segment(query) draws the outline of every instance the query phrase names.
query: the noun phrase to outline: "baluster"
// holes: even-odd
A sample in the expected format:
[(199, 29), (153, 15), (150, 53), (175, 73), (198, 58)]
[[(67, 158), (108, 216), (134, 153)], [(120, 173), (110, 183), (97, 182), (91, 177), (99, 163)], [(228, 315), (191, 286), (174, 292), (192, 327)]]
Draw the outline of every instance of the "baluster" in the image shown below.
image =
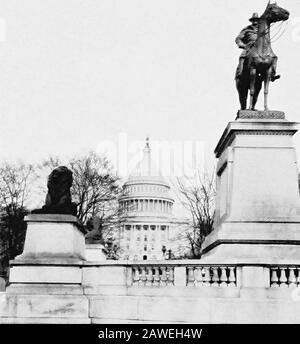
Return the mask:
[(139, 268), (137, 267), (132, 267), (133, 275), (133, 285), (139, 285), (140, 274), (139, 273)]
[(153, 275), (152, 268), (153, 267), (149, 266), (147, 268), (148, 273), (147, 274), (147, 278), (146, 285), (148, 286), (152, 286), (153, 284)]
[(211, 277), (210, 274), (210, 267), (204, 267), (204, 272), (203, 285), (206, 286), (210, 286)]
[(163, 266), (159, 269), (161, 269), (162, 275), (161, 273), (160, 284), (162, 286), (166, 286), (167, 277), (166, 276), (166, 268), (167, 267)]
[(160, 281), (159, 268), (160, 267), (156, 266), (154, 268), (154, 280), (153, 284), (154, 286), (158, 286), (160, 285)]
[(195, 281), (194, 272), (194, 267), (188, 266), (187, 269), (188, 277), (188, 281), (187, 285), (190, 286), (194, 285)]
[(235, 286), (236, 284), (236, 278), (235, 271), (235, 267), (229, 267), (229, 277), (228, 282), (229, 280), (229, 286)]
[(289, 287), (295, 287), (296, 285), (295, 267), (290, 267), (289, 270), (289, 277), (288, 281)]
[(167, 284), (170, 285), (174, 285), (174, 269), (173, 267), (169, 267), (168, 270), (169, 274), (168, 272), (168, 277)]
[(217, 267), (212, 267), (212, 286), (217, 286), (218, 288), (219, 284), (219, 268)]
[(141, 286), (145, 286), (146, 284), (147, 279), (146, 272), (146, 268), (147, 267), (143, 266), (141, 268), (141, 275), (139, 285)]
[(221, 269), (220, 284), (220, 286), (227, 286), (227, 280), (228, 282), (227, 273), (227, 269), (228, 268), (224, 267), (219, 268)]
[(298, 287), (300, 283), (300, 269), (298, 266), (297, 271), (297, 278), (296, 281)]
[(271, 270), (271, 287), (279, 287), (278, 270), (278, 268), (276, 267), (272, 267)]
[(203, 286), (203, 282), (202, 269), (204, 268), (200, 267), (195, 268), (196, 271), (194, 272), (195, 274), (195, 280), (196, 280), (195, 282), (196, 286)]
[(168, 285), (169, 275), (169, 267), (166, 267), (166, 285)]
[(279, 276), (280, 286), (282, 288), (287, 287), (287, 283), (286, 268), (284, 267), (280, 267), (280, 278)]

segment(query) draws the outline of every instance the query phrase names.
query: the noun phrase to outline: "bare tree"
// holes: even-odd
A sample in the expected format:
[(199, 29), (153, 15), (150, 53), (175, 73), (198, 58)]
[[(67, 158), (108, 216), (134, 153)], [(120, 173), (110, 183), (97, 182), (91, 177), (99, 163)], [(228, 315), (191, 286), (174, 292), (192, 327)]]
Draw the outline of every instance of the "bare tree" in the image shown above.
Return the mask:
[(112, 213), (115, 213), (116, 201), (122, 190), (119, 184), (119, 177), (115, 175), (109, 162), (105, 157), (99, 157), (95, 152), (91, 152), (86, 156), (79, 158), (72, 159), (69, 164), (70, 169), (73, 171), (73, 185), (71, 190), (73, 199), (77, 205), (78, 211), (78, 217), (84, 224), (89, 217), (93, 217), (97, 215), (100, 219), (111, 219)]
[[(119, 207), (118, 199), (124, 192), (120, 184), (119, 177), (114, 173), (111, 165), (107, 158), (96, 154), (92, 151), (87, 154), (79, 157), (70, 159), (66, 164), (73, 172), (73, 184), (71, 189), (72, 199), (77, 204), (77, 215), (79, 219), (86, 227), (89, 232), (86, 237), (87, 242), (94, 242), (105, 243), (109, 238), (113, 237), (125, 215), (124, 211)], [(55, 157), (51, 157), (43, 163), (42, 167), (47, 169), (47, 172), (62, 164), (60, 160)]]
[(5, 162), (0, 167), (0, 207), (1, 211), (0, 218), (0, 257), (2, 269), (6, 269), (8, 265), (8, 261), (22, 252), (26, 233), (26, 224), (24, 221), (24, 217), (28, 212), (26, 207), (29, 195), (35, 175), (34, 166), (22, 163), (10, 164)]
[(31, 187), (31, 183), (33, 180), (35, 174), (33, 165), (27, 165), (23, 163), (9, 164), (5, 162), (0, 167), (0, 204), (1, 208), (10, 206), (14, 209), (23, 208), (28, 198)]
[(97, 156), (94, 152), (90, 152), (87, 156), (77, 159), (70, 160), (70, 168), (73, 172), (74, 183), (71, 190), (73, 199), (76, 202), (78, 211), (78, 217), (83, 223), (87, 223), (88, 220), (92, 220), (93, 224), (90, 231), (86, 236), (86, 241), (91, 243), (94, 242), (99, 242), (104, 245), (108, 243), (114, 248), (115, 254), (118, 250), (115, 238), (118, 231), (120, 223), (124, 220), (125, 214), (119, 205), (118, 199), (123, 194), (123, 190), (120, 185), (119, 177), (115, 175), (109, 162), (106, 158)]
[[(118, 199), (123, 190), (118, 189), (120, 193), (116, 193), (111, 199), (103, 199), (97, 206), (98, 210), (95, 215), (90, 217), (87, 222), (87, 228), (89, 232), (86, 236), (86, 243), (100, 243), (104, 245), (110, 241), (112, 241), (113, 245), (116, 246), (116, 236), (121, 225), (126, 219), (126, 214), (119, 204)], [(114, 247), (116, 253), (119, 247)]]
[(184, 179), (178, 179), (179, 199), (189, 214), (190, 224), (184, 231), (184, 236), (188, 243), (190, 251), (191, 258), (199, 258), (201, 255), (201, 248), (205, 237), (212, 231), (214, 219), (215, 205), (215, 173), (208, 174), (207, 172), (201, 174), (198, 170), (194, 178), (185, 177)]

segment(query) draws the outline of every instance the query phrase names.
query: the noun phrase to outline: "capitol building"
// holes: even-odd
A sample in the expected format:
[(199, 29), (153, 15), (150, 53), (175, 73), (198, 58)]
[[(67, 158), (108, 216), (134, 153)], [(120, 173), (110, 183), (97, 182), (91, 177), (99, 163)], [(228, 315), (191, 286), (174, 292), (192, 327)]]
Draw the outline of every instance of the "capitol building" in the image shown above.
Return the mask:
[(172, 221), (173, 217), (172, 213), (174, 201), (170, 195), (170, 186), (156, 168), (151, 158), (151, 150), (148, 137), (143, 153), (143, 157), (127, 180), (124, 185), (124, 194), (119, 200), (120, 206), (126, 215), (126, 219), (120, 228), (119, 239), (121, 251), (121, 259), (134, 260), (156, 260), (165, 259), (168, 255), (172, 246), (170, 240), (172, 229)]

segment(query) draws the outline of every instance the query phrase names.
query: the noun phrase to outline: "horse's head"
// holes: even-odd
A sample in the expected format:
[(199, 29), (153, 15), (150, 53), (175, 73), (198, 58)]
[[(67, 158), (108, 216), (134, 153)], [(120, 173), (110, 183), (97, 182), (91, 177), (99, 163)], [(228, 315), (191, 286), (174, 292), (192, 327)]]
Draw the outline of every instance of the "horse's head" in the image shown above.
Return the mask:
[(271, 4), (270, 2), (269, 2), (264, 13), (262, 17), (266, 18), (268, 20), (269, 24), (272, 23), (276, 22), (283, 21), (287, 20), (289, 17), (289, 12), (286, 10), (278, 6), (276, 2)]

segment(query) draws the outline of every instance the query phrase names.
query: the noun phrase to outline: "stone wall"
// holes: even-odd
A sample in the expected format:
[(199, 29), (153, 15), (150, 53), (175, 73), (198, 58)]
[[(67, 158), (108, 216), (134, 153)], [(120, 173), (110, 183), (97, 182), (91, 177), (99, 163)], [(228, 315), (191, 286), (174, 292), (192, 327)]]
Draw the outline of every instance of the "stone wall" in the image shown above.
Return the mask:
[[(5, 293), (0, 293), (0, 323), (196, 323), (300, 323), (300, 264), (270, 265), (255, 265), (205, 263), (198, 260), (180, 261), (141, 262), (135, 263), (124, 261), (84, 262), (80, 268), (80, 281), (71, 281), (67, 284), (64, 279), (56, 280), (51, 284), (30, 283), (30, 281), (19, 283), (12, 282)], [(65, 276), (70, 266), (59, 273)]]

